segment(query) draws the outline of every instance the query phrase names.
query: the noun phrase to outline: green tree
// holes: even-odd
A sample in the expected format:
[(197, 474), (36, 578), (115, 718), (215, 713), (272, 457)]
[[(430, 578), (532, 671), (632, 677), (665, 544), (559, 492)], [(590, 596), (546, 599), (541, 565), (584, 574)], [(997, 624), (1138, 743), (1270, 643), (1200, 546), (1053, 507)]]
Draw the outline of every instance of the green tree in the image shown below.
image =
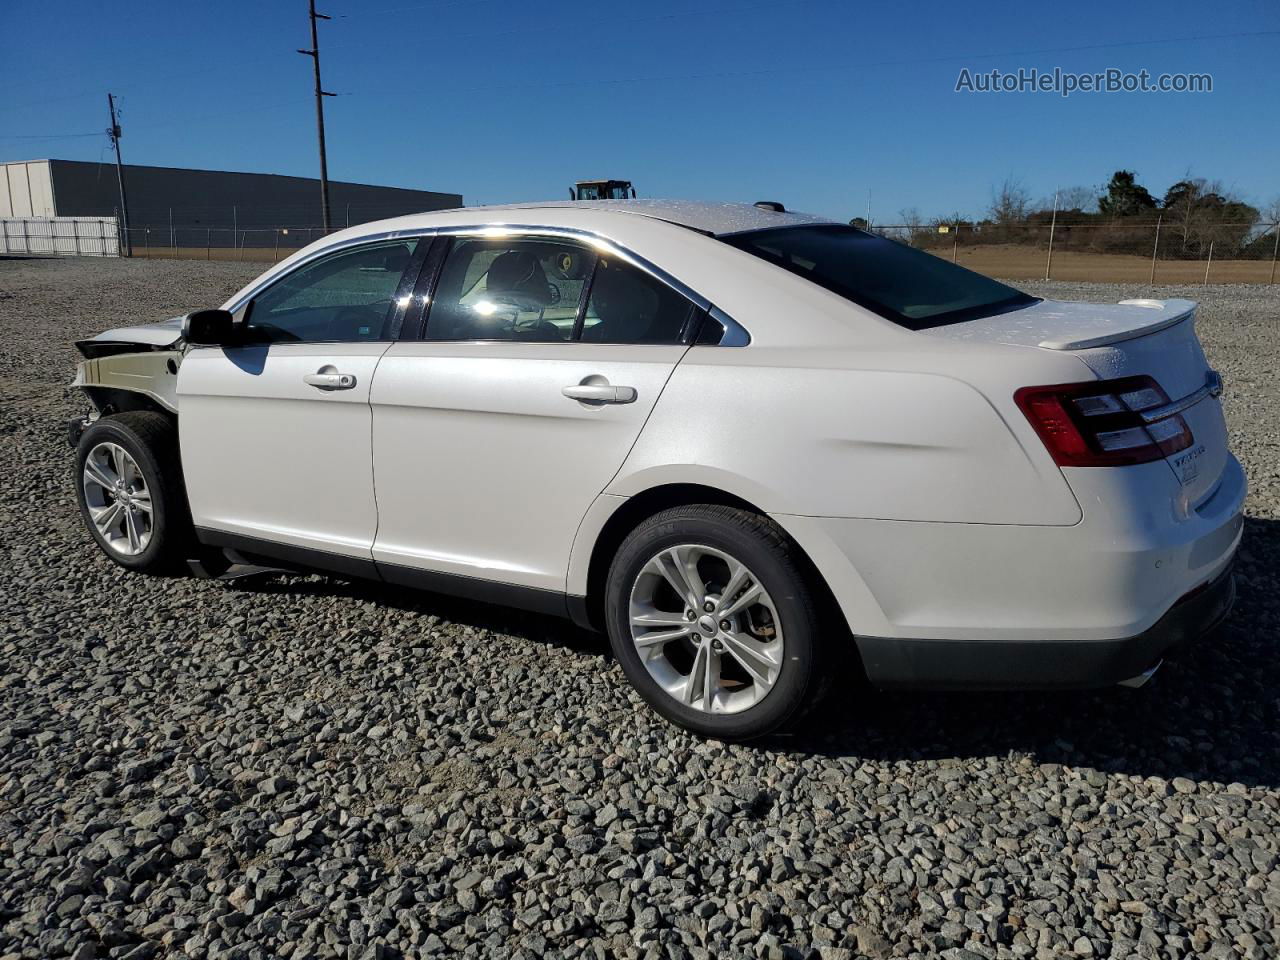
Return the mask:
[(1115, 218), (1131, 216), (1156, 209), (1157, 203), (1147, 189), (1136, 181), (1136, 172), (1125, 170), (1118, 170), (1113, 175), (1106, 188), (1106, 193), (1098, 198), (1099, 209), (1102, 214)]

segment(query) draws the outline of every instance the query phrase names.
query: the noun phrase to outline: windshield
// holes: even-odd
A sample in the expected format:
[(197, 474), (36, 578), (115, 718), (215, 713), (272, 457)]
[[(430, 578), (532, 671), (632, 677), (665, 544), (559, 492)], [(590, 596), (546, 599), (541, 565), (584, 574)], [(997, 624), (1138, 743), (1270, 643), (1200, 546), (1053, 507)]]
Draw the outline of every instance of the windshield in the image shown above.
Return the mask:
[(1001, 313), (1035, 303), (1037, 299), (1006, 285), (927, 253), (849, 226), (832, 224), (751, 231), (722, 238), (725, 242), (809, 280), (904, 327), (915, 330), (961, 322)]

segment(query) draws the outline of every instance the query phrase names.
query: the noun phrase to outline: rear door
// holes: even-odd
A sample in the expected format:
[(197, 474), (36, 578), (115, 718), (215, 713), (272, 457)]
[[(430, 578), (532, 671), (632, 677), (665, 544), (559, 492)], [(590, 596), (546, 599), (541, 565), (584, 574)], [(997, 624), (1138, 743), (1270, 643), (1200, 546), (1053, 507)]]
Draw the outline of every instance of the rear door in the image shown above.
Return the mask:
[(416, 238), (350, 247), (299, 267), (264, 290), (247, 305), (243, 320), (243, 342), (231, 347), (196, 347), (186, 355), (178, 374), (181, 455), (193, 519), (211, 541), (251, 548), (253, 541), (265, 541), (370, 562), (377, 517), (373, 488), (369, 393), (376, 365), (388, 348), (402, 309), (398, 289), (419, 262)]
[(681, 356), (697, 311), (692, 303), (654, 276), (616, 256), (561, 239), (457, 237), (445, 257), (422, 338), (395, 343), (382, 360), (373, 389), (373, 449), (380, 522), (373, 552), (382, 575), (393, 582), (432, 583), (424, 574), (445, 574), (563, 593), (572, 540), (583, 515), (619, 469)]

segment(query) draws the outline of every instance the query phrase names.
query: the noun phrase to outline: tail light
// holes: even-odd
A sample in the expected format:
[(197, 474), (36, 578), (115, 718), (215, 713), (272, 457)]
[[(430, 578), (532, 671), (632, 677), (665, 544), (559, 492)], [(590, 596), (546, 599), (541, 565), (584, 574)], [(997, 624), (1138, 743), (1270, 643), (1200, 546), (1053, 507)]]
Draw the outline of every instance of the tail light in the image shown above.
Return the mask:
[(1108, 466), (1138, 464), (1158, 460), (1192, 445), (1192, 432), (1181, 415), (1151, 416), (1170, 401), (1166, 393), (1151, 377), (1141, 376), (1073, 384), (1023, 387), (1013, 397), (1045, 444), (1056, 463), (1061, 466)]

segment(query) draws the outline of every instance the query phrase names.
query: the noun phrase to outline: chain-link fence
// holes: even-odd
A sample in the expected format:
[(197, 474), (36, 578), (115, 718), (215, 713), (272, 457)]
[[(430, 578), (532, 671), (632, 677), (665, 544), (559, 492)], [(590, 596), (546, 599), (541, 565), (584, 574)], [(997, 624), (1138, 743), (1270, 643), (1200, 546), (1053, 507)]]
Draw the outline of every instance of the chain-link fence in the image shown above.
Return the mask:
[[(126, 231), (128, 255), (135, 257), (170, 259), (197, 259), (275, 263), (326, 235), (323, 227), (259, 227), (243, 229), (224, 227), (174, 227), (145, 225), (140, 227), (131, 227)], [(335, 233), (340, 227), (329, 230)]]
[(1048, 279), (1159, 283), (1276, 283), (1280, 248), (1280, 223), (1267, 221), (1223, 221), (1195, 222), (1157, 217), (1148, 221), (1120, 220), (1104, 222), (1063, 217), (1000, 223), (957, 220), (951, 222), (871, 224), (870, 230), (987, 274), (1010, 279)]
[[(1280, 254), (1280, 224), (1272, 221), (1239, 222), (1169, 218), (1105, 220), (1068, 214), (1055, 217), (1040, 215), (1010, 223), (962, 220), (884, 224), (852, 223), (988, 275), (1008, 279), (1050, 279), (1157, 284), (1277, 283)], [(160, 223), (134, 218), (128, 231), (114, 227), (113, 217), (6, 220), (0, 238), (0, 253), (124, 256), (172, 259), (196, 259), (274, 263), (326, 235), (322, 226), (295, 221), (292, 225), (263, 225), (270, 214), (297, 214), (292, 210), (241, 211), (234, 207), (213, 222), (191, 223), (192, 219), (218, 216), (215, 210), (176, 207), (151, 209), (164, 218)], [(331, 231), (404, 211), (347, 206), (337, 209)]]
[[(1151, 222), (1081, 220), (1066, 216), (1055, 220), (1031, 219), (1010, 223), (963, 221), (869, 225), (874, 232), (932, 253), (988, 275), (1012, 279), (1050, 279), (1168, 284), (1183, 283), (1276, 283), (1280, 244), (1280, 225), (1273, 222), (1188, 222), (1157, 218)], [(127, 235), (133, 256), (143, 257), (275, 262), (325, 235), (319, 226), (194, 226), (145, 224), (132, 226)], [(336, 231), (351, 222), (352, 212), (347, 209)], [(363, 221), (366, 210), (355, 214)]]
[[(125, 255), (137, 257), (275, 262), (327, 235), (317, 219), (317, 207), (313, 204), (247, 204), (222, 206), (194, 203), (167, 205), (153, 203), (130, 204), (127, 230), (120, 231)], [(330, 212), (330, 233), (358, 224), (418, 212), (405, 202), (335, 203)]]

